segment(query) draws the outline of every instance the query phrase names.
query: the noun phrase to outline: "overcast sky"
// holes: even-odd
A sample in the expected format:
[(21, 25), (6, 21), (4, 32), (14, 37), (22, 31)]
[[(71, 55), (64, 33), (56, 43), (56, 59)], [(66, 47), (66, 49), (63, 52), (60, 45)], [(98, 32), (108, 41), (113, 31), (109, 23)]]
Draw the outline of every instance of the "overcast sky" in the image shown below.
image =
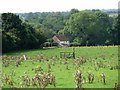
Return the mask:
[(1, 0), (0, 3), (0, 13), (4, 13), (8, 12), (17, 13), (32, 12), (50, 12), (55, 11), (53, 12), (60, 11), (69, 11), (74, 8), (79, 10), (92, 9), (118, 9), (118, 1), (120, 1), (120, 0)]

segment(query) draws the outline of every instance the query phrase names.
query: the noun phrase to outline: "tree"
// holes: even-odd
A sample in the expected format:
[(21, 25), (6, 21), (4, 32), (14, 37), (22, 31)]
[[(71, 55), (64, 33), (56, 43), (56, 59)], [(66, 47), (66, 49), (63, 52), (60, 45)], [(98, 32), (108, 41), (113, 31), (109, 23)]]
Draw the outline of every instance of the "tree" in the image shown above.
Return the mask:
[(69, 15), (76, 14), (74, 13), (79, 13), (79, 10), (77, 9), (71, 9), (69, 13)]
[[(104, 13), (100, 12), (94, 12), (96, 13), (89, 11), (81, 11), (78, 13), (76, 13), (72, 15), (71, 16), (66, 27), (65, 28), (65, 33), (66, 31), (68, 35), (68, 33), (72, 35), (71, 36), (73, 40), (71, 41), (76, 42), (77, 42), (81, 44), (82, 45), (103, 45), (105, 42), (107, 38), (106, 39), (107, 31), (107, 30), (109, 26), (108, 24), (109, 23), (109, 20), (108, 21), (109, 17)], [(108, 22), (107, 24), (106, 22), (107, 22)]]
[(2, 47), (4, 51), (8, 51), (13, 49), (13, 48), (17, 49), (17, 42), (19, 42), (20, 38), (17, 36), (20, 34), (20, 30), (22, 30), (21, 25), (22, 21), (18, 18), (20, 17), (16, 15), (11, 13), (3, 13), (1, 17), (2, 21), (2, 43), (3, 41), (2, 46), (4, 47)]
[(61, 30), (64, 29), (65, 24), (64, 19), (64, 15), (61, 14), (63, 13), (57, 12), (54, 14), (50, 14), (45, 18), (47, 19), (43, 21), (41, 28), (47, 37), (47, 39), (50, 38), (54, 37), (52, 36), (56, 34)]
[(112, 28), (110, 32), (111, 38), (110, 37), (111, 43), (111, 44), (118, 45), (119, 43), (119, 38), (118, 40), (119, 36), (118, 36), (120, 29), (120, 15), (119, 13), (117, 18), (115, 18), (115, 19), (113, 23), (113, 24)]
[(42, 45), (45, 41), (46, 39), (44, 34), (40, 31), (42, 30), (37, 30), (31, 26), (32, 25), (26, 23), (22, 23), (22, 21), (18, 18), (20, 17), (12, 13), (3, 13), (1, 17), (2, 21), (2, 46), (3, 46), (2, 48), (3, 52), (14, 51), (12, 50), (28, 49), (39, 48), (41, 44)]

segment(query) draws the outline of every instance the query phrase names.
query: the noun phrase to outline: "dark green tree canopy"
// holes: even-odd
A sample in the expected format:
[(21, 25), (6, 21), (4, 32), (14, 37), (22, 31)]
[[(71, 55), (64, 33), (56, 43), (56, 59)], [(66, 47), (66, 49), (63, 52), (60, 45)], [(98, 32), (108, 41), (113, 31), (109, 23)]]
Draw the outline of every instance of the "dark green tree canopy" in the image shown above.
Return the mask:
[[(29, 23), (30, 26), (36, 28), (37, 30), (41, 29), (49, 41), (52, 37), (58, 33), (66, 35), (68, 37), (69, 37), (70, 42), (75, 44), (78, 45), (109, 45), (118, 44), (118, 30), (119, 26), (117, 16), (113, 16), (110, 14), (115, 14), (119, 11), (113, 9), (107, 10), (101, 9), (103, 10), (96, 9), (88, 10), (84, 10), (80, 11), (77, 9), (72, 9), (68, 12), (47, 12), (23, 13), (18, 14), (23, 21), (24, 22)], [(17, 33), (17, 38), (21, 38), (20, 37), (23, 33), (27, 33), (26, 30), (22, 29), (16, 31), (18, 31), (22, 32), (18, 34), (20, 35), (19, 37)], [(22, 22), (22, 26), (25, 26), (23, 27), (19, 27), (20, 28), (24, 28), (26, 27)], [(19, 23), (18, 25), (16, 28), (18, 29)], [(13, 35), (12, 33), (12, 36), (16, 36), (15, 34)], [(14, 29), (10, 31), (15, 31)], [(18, 21), (20, 20), (15, 20)], [(37, 38), (36, 40), (38, 41)], [(8, 27), (10, 27), (9, 25)]]
[(20, 17), (12, 13), (3, 13), (1, 17), (2, 21), (2, 47), (3, 45), (2, 50), (3, 52), (14, 51), (14, 50), (27, 49), (39, 48), (41, 44), (42, 45), (45, 41), (46, 39), (44, 34), (40, 31), (42, 30), (37, 30), (30, 25), (26, 23), (24, 23), (18, 18)]
[[(87, 11), (81, 11), (78, 13), (76, 13), (72, 15), (71, 16), (66, 27), (65, 28), (65, 33), (67, 29), (67, 32), (69, 32), (69, 34), (71, 34), (72, 37), (74, 37), (72, 41), (75, 42), (81, 43), (79, 44), (82, 45), (100, 45), (106, 42), (107, 37), (106, 37), (108, 33), (107, 32), (107, 31), (109, 27), (109, 19), (108, 15), (99, 11), (94, 13), (95, 12)], [(68, 33), (66, 34), (67, 35)]]

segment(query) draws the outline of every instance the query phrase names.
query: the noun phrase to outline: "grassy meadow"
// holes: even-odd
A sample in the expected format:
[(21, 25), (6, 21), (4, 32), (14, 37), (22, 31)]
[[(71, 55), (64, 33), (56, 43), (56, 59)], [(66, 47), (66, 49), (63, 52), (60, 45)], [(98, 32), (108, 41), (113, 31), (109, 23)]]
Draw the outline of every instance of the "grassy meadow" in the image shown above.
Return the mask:
[[(75, 78), (73, 74), (76, 74), (77, 70), (80, 70), (80, 73), (82, 73), (82, 77), (81, 82), (84, 82), (81, 87), (84, 88), (113, 88), (115, 87), (115, 83), (118, 82), (118, 69), (120, 69), (118, 65), (118, 46), (98, 46), (94, 47), (75, 47), (75, 53), (76, 59), (70, 58), (60, 58), (60, 52), (72, 52), (73, 48), (74, 47), (56, 48), (47, 48), (31, 50), (27, 50), (14, 52), (8, 53), (3, 54), (2, 71), (2, 87), (5, 88), (14, 87), (21, 88), (43, 88), (45, 84), (44, 80), (42, 79), (44, 75), (46, 75), (51, 74), (50, 78), (46, 79), (46, 80), (50, 80), (51, 84), (47, 84), (44, 88), (76, 88), (76, 85)], [(33, 80), (36, 80), (34, 84), (31, 78), (36, 77), (38, 77), (35, 75), (39, 75), (39, 78)], [(104, 78), (101, 78), (102, 73), (104, 73), (105, 79), (105, 83), (103, 79)], [(28, 60), (23, 60), (23, 55), (25, 55), (27, 59)], [(40, 79), (44, 81), (41, 81), (41, 85), (40, 86), (39, 82)], [(91, 81), (89, 83), (89, 75), (91, 75), (90, 77)], [(82, 78), (85, 77), (86, 79)]]

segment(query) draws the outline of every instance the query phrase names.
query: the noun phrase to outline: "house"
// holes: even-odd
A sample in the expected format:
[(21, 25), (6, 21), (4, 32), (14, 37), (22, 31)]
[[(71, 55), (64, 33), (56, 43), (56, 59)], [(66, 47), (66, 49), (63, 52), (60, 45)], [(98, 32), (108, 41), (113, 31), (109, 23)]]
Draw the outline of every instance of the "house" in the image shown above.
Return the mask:
[(57, 45), (61, 47), (68, 46), (69, 46), (70, 43), (68, 38), (66, 36), (62, 35), (56, 35), (51, 39), (55, 40), (53, 41), (59, 44)]

